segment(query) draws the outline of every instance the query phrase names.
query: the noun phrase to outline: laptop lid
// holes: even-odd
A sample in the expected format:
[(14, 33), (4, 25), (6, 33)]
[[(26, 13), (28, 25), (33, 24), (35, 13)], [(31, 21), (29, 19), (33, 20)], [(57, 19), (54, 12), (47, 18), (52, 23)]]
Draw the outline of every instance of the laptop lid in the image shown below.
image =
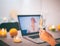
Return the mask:
[(39, 24), (40, 16), (42, 15), (18, 15), (19, 26), (21, 30), (21, 32), (23, 36), (28, 35), (35, 34), (39, 32)]

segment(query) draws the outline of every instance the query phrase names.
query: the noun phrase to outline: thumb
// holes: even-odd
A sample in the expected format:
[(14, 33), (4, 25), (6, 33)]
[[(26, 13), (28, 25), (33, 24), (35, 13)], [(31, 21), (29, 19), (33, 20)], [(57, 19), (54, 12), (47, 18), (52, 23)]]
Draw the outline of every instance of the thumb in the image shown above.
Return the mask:
[(39, 31), (39, 35), (41, 35), (43, 33), (43, 29), (40, 29)]

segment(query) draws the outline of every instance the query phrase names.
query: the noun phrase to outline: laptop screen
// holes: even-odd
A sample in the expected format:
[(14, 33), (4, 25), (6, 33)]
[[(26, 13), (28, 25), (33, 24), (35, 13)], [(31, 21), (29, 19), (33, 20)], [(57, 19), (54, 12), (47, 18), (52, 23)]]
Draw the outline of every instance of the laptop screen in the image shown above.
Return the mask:
[(20, 25), (19, 25), (23, 36), (24, 35), (31, 34), (39, 32), (39, 25), (40, 15), (18, 15), (18, 20)]

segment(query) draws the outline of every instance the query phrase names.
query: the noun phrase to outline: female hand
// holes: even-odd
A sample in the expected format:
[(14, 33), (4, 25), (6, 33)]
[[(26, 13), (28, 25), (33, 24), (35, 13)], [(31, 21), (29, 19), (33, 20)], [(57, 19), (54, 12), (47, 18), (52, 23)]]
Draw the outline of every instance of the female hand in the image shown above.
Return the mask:
[(42, 29), (40, 29), (39, 35), (42, 40), (47, 42), (48, 43), (52, 46), (55, 46), (56, 44), (56, 42), (52, 35), (46, 31)]

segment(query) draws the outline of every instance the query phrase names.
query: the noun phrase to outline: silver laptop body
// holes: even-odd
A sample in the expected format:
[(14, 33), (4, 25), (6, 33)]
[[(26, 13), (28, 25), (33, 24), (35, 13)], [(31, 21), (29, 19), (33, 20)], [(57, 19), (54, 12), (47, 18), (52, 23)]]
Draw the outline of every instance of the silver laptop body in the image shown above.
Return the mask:
[(39, 26), (39, 22), (41, 15), (18, 15), (19, 27), (20, 27), (23, 38), (24, 38), (32, 42), (39, 44), (39, 43), (43, 43), (44, 41), (41, 40), (39, 36), (39, 28), (40, 30)]

